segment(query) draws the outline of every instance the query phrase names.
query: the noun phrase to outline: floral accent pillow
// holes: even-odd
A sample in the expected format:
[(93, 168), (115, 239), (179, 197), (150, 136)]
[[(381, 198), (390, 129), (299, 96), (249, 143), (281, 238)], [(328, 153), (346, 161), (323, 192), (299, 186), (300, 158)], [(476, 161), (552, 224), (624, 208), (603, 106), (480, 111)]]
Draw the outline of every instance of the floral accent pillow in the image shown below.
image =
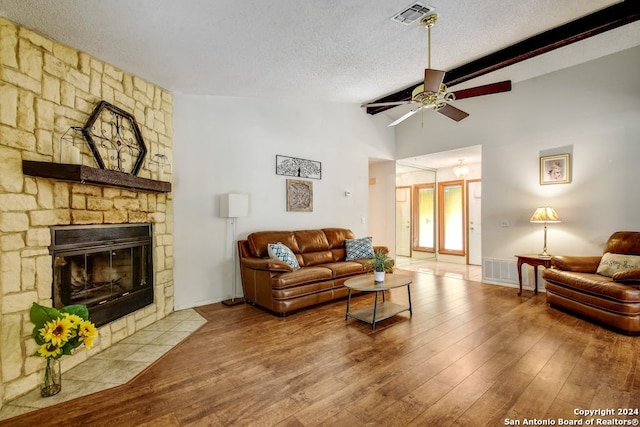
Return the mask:
[(300, 268), (300, 266), (295, 255), (290, 248), (280, 242), (276, 243), (269, 243), (267, 246), (267, 250), (270, 258), (274, 259), (278, 259), (282, 261), (291, 266), (294, 270)]
[(621, 271), (640, 268), (640, 256), (636, 255), (630, 255), (611, 253), (608, 252), (603, 255), (596, 273), (604, 276), (611, 277), (616, 273)]
[(354, 239), (345, 239), (346, 259), (347, 261), (351, 260), (366, 259), (374, 257), (374, 252), (372, 242), (372, 237), (364, 237), (366, 238)]

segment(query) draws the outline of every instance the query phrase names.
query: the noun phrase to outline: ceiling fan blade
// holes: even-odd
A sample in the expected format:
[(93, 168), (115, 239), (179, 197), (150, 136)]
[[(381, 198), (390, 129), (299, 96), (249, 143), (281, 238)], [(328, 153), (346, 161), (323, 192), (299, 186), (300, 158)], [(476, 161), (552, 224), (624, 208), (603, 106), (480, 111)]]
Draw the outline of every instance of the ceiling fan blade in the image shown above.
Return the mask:
[(443, 107), (437, 110), (440, 113), (458, 122), (459, 121), (469, 116), (469, 114), (457, 108), (452, 106), (449, 104), (445, 104)]
[(370, 107), (389, 106), (393, 106), (409, 104), (413, 102), (414, 101), (408, 100), (410, 101), (400, 101), (388, 102), (370, 103), (366, 103), (361, 105), (361, 107)]
[(455, 96), (456, 100), (485, 95), (497, 93), (506, 92), (511, 90), (511, 81), (501, 81), (503, 82), (494, 83), (475, 87), (452, 92)]
[(390, 127), (395, 126), (413, 115), (419, 111), (424, 107), (420, 106), (410, 111), (388, 125), (388, 127)]
[(439, 90), (444, 79), (445, 71), (438, 70), (432, 69), (425, 69), (424, 88), (424, 92), (430, 92), (437, 93)]

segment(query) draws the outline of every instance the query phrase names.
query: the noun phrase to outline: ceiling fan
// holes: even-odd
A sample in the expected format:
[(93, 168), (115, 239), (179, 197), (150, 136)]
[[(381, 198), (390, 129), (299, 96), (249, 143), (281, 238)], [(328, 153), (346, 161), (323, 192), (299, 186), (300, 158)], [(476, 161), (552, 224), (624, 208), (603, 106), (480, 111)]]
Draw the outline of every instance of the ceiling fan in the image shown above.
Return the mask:
[(389, 102), (367, 103), (360, 105), (365, 107), (392, 106), (410, 104), (417, 104), (417, 106), (401, 117), (387, 126), (395, 126), (416, 113), (425, 109), (432, 109), (456, 121), (466, 118), (469, 114), (451, 105), (451, 101), (478, 96), (511, 91), (511, 81), (506, 81), (450, 92), (444, 83), (445, 71), (433, 69), (431, 67), (431, 30), (437, 19), (437, 14), (426, 15), (421, 21), (421, 25), (428, 29), (428, 67), (424, 73), (424, 83), (414, 89), (410, 100)]

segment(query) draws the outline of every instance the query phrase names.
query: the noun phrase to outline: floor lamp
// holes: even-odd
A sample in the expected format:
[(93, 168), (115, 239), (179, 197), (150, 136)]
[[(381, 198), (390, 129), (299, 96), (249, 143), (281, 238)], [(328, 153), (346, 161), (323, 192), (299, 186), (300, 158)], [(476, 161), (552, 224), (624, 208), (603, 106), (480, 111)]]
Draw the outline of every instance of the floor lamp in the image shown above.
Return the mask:
[(232, 219), (232, 233), (233, 237), (232, 242), (233, 264), (233, 274), (232, 272), (233, 282), (231, 299), (223, 300), (222, 303), (227, 306), (231, 306), (244, 303), (244, 297), (236, 298), (236, 292), (237, 278), (236, 272), (238, 267), (236, 254), (237, 254), (236, 242), (237, 234), (237, 218), (246, 216), (248, 215), (249, 201), (249, 196), (245, 194), (228, 193), (221, 196), (220, 200), (219, 209), (220, 217)]

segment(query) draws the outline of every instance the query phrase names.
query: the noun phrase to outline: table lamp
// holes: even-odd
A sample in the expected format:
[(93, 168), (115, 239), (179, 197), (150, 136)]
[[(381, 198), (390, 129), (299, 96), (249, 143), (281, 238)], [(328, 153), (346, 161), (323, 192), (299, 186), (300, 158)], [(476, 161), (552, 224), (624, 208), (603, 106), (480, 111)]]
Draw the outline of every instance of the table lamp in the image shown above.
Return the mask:
[(536, 223), (544, 223), (544, 244), (543, 251), (538, 256), (548, 258), (551, 256), (547, 252), (547, 223), (556, 223), (560, 222), (559, 217), (555, 210), (551, 207), (539, 207), (533, 214), (529, 222)]

